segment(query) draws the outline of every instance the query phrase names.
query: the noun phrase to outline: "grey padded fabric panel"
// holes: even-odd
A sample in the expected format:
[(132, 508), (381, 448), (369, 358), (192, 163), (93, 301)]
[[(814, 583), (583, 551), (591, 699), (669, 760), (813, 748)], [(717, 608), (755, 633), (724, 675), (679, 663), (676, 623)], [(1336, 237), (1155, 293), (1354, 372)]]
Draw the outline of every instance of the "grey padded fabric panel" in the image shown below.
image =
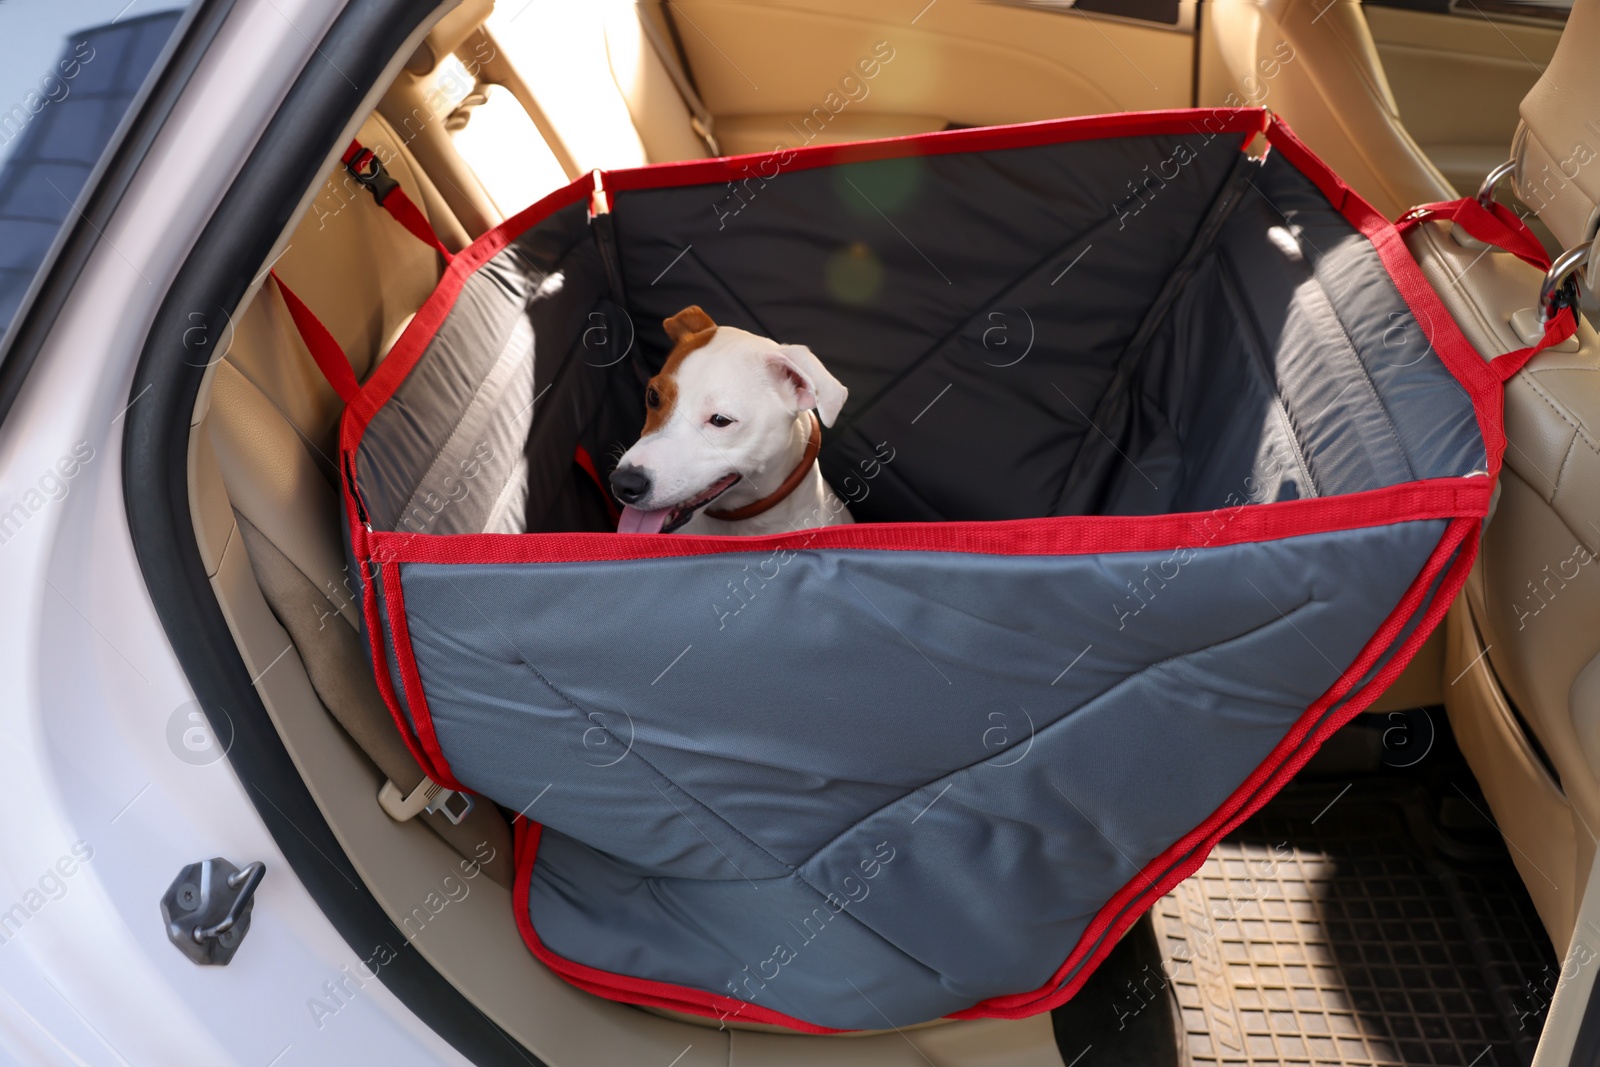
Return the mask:
[[(721, 185), (620, 192), (614, 210), (632, 311), (647, 360), (657, 366), (668, 347), (659, 319), (697, 302), (717, 320), (812, 348), (852, 392), (840, 423), (826, 438), (824, 473), (840, 484), (884, 446), (902, 457), (854, 508), (860, 521), (992, 519), (1058, 514), (1151, 514), (1222, 507), (1248, 476), (1260, 482), (1251, 499), (1270, 500), (1353, 492), (1421, 478), (1459, 476), (1485, 464), (1468, 398), (1433, 352), (1371, 246), (1307, 180), (1275, 153), (1259, 163), (1241, 155), (1237, 137), (1140, 137), (866, 163), (788, 173), (746, 189), (749, 203), (732, 218), (712, 208), (728, 195)], [(1169, 181), (1151, 175), (1185, 149), (1192, 155)]]
[[(526, 232), (468, 278), (445, 326), (435, 334), (418, 364), (373, 419), (360, 454), (362, 498), (375, 527), (419, 533), (523, 532), (530, 508), (547, 507), (553, 481), (565, 475), (573, 457), (570, 443), (559, 464), (528, 448), (536, 400), (570, 364), (583, 362), (585, 335), (606, 295), (605, 278), (582, 204), (566, 208)], [(550, 407), (574, 403), (576, 389), (551, 397)]]
[[(844, 911), (885, 943), (840, 936), (847, 959), (871, 959), (855, 976), (899, 1025), (1042, 984), (1063, 960), (1092, 914), (1141, 867), (1219, 806), (1375, 632), (1441, 536), (1442, 522), (1419, 523), (1200, 550), (1133, 615), (1129, 590), (1172, 552), (1060, 557), (832, 551), (798, 553), (733, 617), (716, 608), (727, 587), (766, 558), (744, 554), (529, 567), (403, 565), (414, 647), (441, 745), (465, 784), (515, 809), (537, 799), (542, 824), (606, 856), (587, 861), (575, 844), (557, 848), (549, 875), (535, 871), (534, 924), (552, 951), (593, 967), (704, 988), (769, 955), (789, 909), (803, 916), (846, 885), (881, 841), (898, 854), (883, 873), (897, 888)], [(814, 979), (770, 983), (756, 1002), (829, 1027), (873, 1028), (882, 1022), (820, 958)], [(746, 935), (724, 920), (738, 893), (767, 891)], [(987, 900), (1013, 919), (998, 925), (973, 900)]]
[[(1088, 418), (1113, 374), (1112, 367), (1239, 161), (1241, 136), (1196, 137), (1196, 157), (1165, 184), (1145, 170), (1174, 155), (1179, 137), (1135, 137), (988, 152), (893, 159), (781, 174), (746, 194), (751, 200), (736, 216), (724, 220), (710, 208), (727, 193), (719, 185), (618, 193), (613, 210), (640, 341), (655, 362), (668, 350), (660, 319), (696, 302), (717, 321), (811, 348), (851, 391), (840, 424), (830, 433), (825, 472), (838, 479), (879, 442), (919, 441), (876, 493), (882, 498), (907, 478), (910, 483), (881, 514), (870, 505), (860, 519), (986, 519), (1050, 514), (1065, 464), (1093, 431)], [(657, 281), (651, 281), (687, 245), (690, 251)], [(1035, 352), (1018, 363), (1014, 356), (1031, 343)]]
[[(1444, 586), (1441, 571), (1409, 615), (1382, 629), (1447, 529), (1439, 518), (1225, 545), (1214, 537), (1246, 507), (1468, 475), (1487, 462), (1472, 404), (1428, 343), (1372, 245), (1282, 156), (1247, 157), (1240, 136), (1194, 132), (919, 156), (801, 169), (738, 184), (745, 206), (730, 215), (727, 182), (612, 191), (612, 214), (592, 223), (579, 202), (534, 225), (475, 273), (419, 362), (359, 443), (361, 495), (381, 532), (611, 532), (599, 479), (640, 431), (643, 382), (668, 351), (660, 319), (698, 303), (718, 321), (811, 347), (852, 391), (842, 418), (825, 436), (822, 469), (862, 522), (1198, 513), (1208, 534), (1193, 548), (1055, 556), (856, 549), (773, 551), (561, 563), (399, 563), (409, 629), (433, 727), (453, 773), (474, 792), (544, 825), (527, 915), (551, 952), (605, 972), (700, 990), (828, 1028), (902, 1026), (1046, 986), (1106, 903), (1227, 801), (1378, 632), (1385, 638), (1362, 683), (1389, 664)], [(373, 638), (405, 717), (418, 726), (388, 628)], [(397, 591), (376, 583), (380, 618)], [(482, 442), (481, 472), (460, 477)]]
[[(1278, 154), (1257, 163), (1239, 152), (1237, 138), (1192, 138), (1193, 159), (1168, 183), (1129, 180), (1178, 152), (1179, 137), (1142, 137), (868, 163), (779, 174), (732, 219), (709, 209), (717, 185), (618, 193), (614, 215), (630, 308), (609, 300), (599, 247), (578, 204), (537, 225), (476, 273), (417, 368), (375, 420), (362, 454), (362, 485), (377, 526), (433, 533), (608, 528), (590, 490), (575, 489), (569, 443), (576, 437), (594, 457), (620, 454), (638, 433), (639, 377), (666, 352), (660, 319), (695, 301), (721, 321), (811, 345), (852, 390), (841, 424), (827, 434), (823, 468), (863, 521), (1013, 518), (1057, 514), (1151, 514), (1358, 491), (1421, 478), (1463, 475), (1485, 463), (1468, 399), (1427, 343), (1370, 245)], [(862, 251), (881, 260), (882, 277), (865, 294), (849, 291), (840, 263)], [(897, 456), (867, 492), (859, 469), (890, 450)], [(967, 272), (959, 286), (940, 260)]]

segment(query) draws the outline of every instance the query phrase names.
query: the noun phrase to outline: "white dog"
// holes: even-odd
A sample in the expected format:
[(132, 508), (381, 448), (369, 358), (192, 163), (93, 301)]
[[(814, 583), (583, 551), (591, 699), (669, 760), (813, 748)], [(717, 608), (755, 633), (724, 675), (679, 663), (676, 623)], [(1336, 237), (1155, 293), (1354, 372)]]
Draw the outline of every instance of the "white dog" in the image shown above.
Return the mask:
[(822, 476), (817, 461), (822, 425), (832, 426), (846, 399), (848, 390), (804, 346), (784, 345), (737, 328), (718, 327), (700, 307), (692, 305), (663, 322), (674, 346), (662, 369), (646, 386), (647, 417), (640, 440), (623, 455), (610, 480), (615, 497), (625, 506), (617, 532), (760, 535), (855, 521)]

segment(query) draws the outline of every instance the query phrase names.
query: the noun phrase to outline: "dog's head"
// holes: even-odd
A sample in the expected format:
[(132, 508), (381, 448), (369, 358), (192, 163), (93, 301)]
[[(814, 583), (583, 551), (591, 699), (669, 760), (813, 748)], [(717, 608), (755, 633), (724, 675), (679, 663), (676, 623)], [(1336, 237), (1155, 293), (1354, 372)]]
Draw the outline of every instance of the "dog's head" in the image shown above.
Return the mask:
[(831, 427), (847, 397), (847, 390), (805, 346), (783, 345), (735, 327), (718, 327), (702, 309), (693, 305), (663, 322), (674, 345), (660, 373), (649, 381), (646, 391), (646, 419), (640, 440), (624, 454), (610, 480), (614, 494), (627, 508), (619, 529), (624, 532), (669, 532), (688, 521), (696, 511), (726, 493), (760, 499), (759, 485), (771, 487), (790, 472), (773, 469), (776, 464), (792, 464), (796, 416), (814, 408), (822, 423)]

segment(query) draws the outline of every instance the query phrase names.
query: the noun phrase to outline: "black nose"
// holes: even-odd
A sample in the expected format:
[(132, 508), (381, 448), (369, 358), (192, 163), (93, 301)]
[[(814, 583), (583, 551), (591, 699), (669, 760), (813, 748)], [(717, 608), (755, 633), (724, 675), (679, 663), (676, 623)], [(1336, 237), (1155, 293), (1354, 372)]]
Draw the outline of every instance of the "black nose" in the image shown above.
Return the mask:
[(652, 481), (650, 474), (643, 469), (635, 466), (624, 466), (616, 469), (611, 475), (610, 482), (615, 497), (624, 505), (634, 505), (650, 492)]

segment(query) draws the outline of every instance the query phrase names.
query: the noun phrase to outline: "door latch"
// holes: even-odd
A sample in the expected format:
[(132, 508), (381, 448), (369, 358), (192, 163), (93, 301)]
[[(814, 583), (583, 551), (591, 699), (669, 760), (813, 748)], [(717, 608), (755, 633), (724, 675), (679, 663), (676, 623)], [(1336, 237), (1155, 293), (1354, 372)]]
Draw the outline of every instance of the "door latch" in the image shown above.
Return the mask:
[(231, 961), (249, 928), (254, 895), (265, 873), (265, 865), (258, 861), (239, 868), (226, 859), (218, 857), (185, 866), (161, 899), (161, 910), (169, 940), (196, 965), (226, 965)]

